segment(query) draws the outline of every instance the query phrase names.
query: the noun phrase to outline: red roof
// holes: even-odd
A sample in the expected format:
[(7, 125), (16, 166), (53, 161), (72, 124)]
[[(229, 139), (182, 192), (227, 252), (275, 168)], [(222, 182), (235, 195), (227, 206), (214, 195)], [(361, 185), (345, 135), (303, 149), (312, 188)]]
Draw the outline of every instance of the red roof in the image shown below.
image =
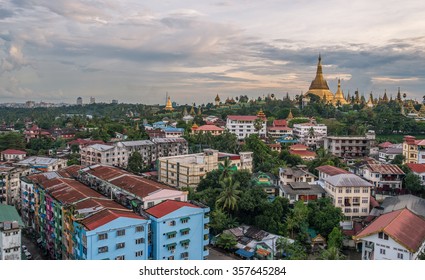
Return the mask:
[(380, 205), (378, 201), (372, 196), (370, 196), (370, 205), (372, 208), (379, 207)]
[(248, 116), (232, 115), (228, 115), (227, 118), (231, 120), (249, 121), (253, 121), (257, 119), (258, 118), (260, 117), (256, 116)]
[(276, 120), (273, 121), (273, 126), (278, 127), (282, 127), (280, 126), (286, 127), (287, 125), (287, 121), (283, 119), (282, 120), (280, 119)]
[(381, 215), (359, 233), (354, 239), (358, 239), (382, 232), (386, 233), (388, 235), (398, 243), (402, 245), (411, 252), (417, 252), (417, 251), (425, 240), (425, 220), (419, 216), (416, 215), (406, 208)]
[(224, 129), (215, 125), (203, 125), (195, 129), (197, 131), (223, 131)]
[(387, 142), (382, 143), (378, 145), (379, 147), (384, 148), (388, 148), (392, 146), (393, 144), (392, 143), (387, 141)]
[(11, 149), (8, 149), (3, 151), (0, 153), (5, 154), (14, 154), (19, 155), (28, 154), (24, 151)]
[(320, 172), (322, 172), (330, 176), (332, 176), (342, 174), (350, 174), (352, 173), (348, 171), (334, 166), (328, 165), (323, 165), (325, 166), (320, 166), (315, 169), (319, 171)]
[(383, 174), (394, 174), (403, 175), (405, 174), (401, 168), (394, 164), (367, 164), (366, 166), (371, 172)]
[(93, 230), (114, 220), (118, 218), (123, 217), (137, 219), (144, 220), (144, 218), (130, 211), (113, 210), (109, 209), (105, 209), (105, 210), (100, 211), (80, 221), (88, 230)]
[(147, 213), (157, 218), (160, 218), (169, 214), (183, 207), (201, 208), (199, 206), (192, 204), (188, 202), (185, 202), (173, 200), (166, 200), (146, 210)]
[(292, 150), (307, 150), (308, 148), (308, 147), (302, 144), (295, 144), (293, 145), (292, 145), (289, 147), (291, 151)]
[(272, 127), (268, 127), (267, 130), (272, 131), (292, 131), (292, 128), (290, 128), (286, 126), (270, 126)]
[(416, 173), (425, 173), (425, 164), (409, 163), (406, 164), (409, 169)]

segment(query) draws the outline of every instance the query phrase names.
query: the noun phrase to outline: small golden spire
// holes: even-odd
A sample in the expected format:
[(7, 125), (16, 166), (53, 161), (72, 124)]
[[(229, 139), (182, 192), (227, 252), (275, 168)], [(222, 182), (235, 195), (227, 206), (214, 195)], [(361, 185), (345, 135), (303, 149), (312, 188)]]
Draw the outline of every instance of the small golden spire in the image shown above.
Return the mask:
[(172, 103), (169, 95), (168, 98), (166, 105), (165, 110), (169, 111), (173, 111), (175, 109), (172, 107)]
[(292, 113), (292, 109), (290, 109), (290, 111), (286, 119), (288, 120), (292, 120), (294, 118)]

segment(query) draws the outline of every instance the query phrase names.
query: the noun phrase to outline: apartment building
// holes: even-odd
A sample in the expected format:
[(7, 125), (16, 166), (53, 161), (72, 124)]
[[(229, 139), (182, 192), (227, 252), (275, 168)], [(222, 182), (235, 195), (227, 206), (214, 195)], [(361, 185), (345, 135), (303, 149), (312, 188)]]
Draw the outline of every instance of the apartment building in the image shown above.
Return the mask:
[(314, 122), (310, 122), (308, 123), (294, 124), (293, 129), (293, 135), (298, 138), (299, 142), (310, 147), (316, 147), (318, 143), (318, 141), (322, 140), (326, 135), (327, 137), (327, 126), (323, 124), (318, 124)]
[(297, 165), (299, 166), (291, 167), (283, 167), (279, 168), (279, 184), (280, 186), (287, 185), (290, 183), (295, 182), (303, 182), (307, 183), (312, 184), (317, 180), (317, 176), (316, 176), (308, 171), (307, 166), (303, 165)]
[(374, 185), (372, 189), (372, 195), (378, 194), (393, 195), (403, 194), (402, 183), (405, 174), (398, 165), (390, 164), (366, 164), (360, 167), (361, 173), (363, 178), (370, 182)]
[(267, 135), (275, 139), (281, 138), (287, 135), (292, 135), (293, 133), (293, 129), (288, 127), (287, 125), (287, 121), (285, 120), (274, 120), (272, 124), (272, 125), (267, 127)]
[(324, 148), (329, 152), (334, 155), (338, 157), (342, 157), (353, 158), (369, 156), (372, 152), (373, 154), (376, 145), (375, 136), (375, 132), (370, 130), (363, 136), (326, 136), (323, 138), (324, 142)]
[(0, 204), (0, 260), (21, 260), (21, 228), (24, 226), (18, 213), (14, 206)]
[(23, 160), (27, 155), (28, 154), (24, 151), (11, 149), (8, 149), (1, 152), (1, 159), (2, 161), (6, 161)]
[(236, 169), (246, 169), (250, 171), (252, 170), (252, 152), (241, 152), (239, 155), (220, 153), (216, 150), (209, 149), (205, 149), (203, 153), (192, 154), (168, 157), (162, 157), (158, 159), (158, 180), (168, 185), (179, 188), (186, 187), (196, 188), (203, 177), (209, 172), (218, 168), (219, 161), (229, 158)]
[(31, 168), (23, 166), (22, 167), (16, 166), (0, 166), (0, 203), (11, 205), (15, 205), (16, 207), (20, 208), (20, 194), (21, 196), (20, 187), (20, 177), (27, 175), (31, 173)]
[(334, 206), (342, 209), (343, 213), (348, 220), (357, 217), (365, 217), (369, 215), (370, 209), (370, 198), (373, 185), (365, 180), (354, 174), (340, 174), (338, 175), (330, 176), (324, 179), (321, 183), (322, 187), (326, 190), (327, 194), (332, 200)]
[(209, 243), (209, 207), (203, 205), (195, 202), (186, 202), (170, 200), (166, 200), (150, 208), (145, 211), (151, 220), (152, 234), (152, 243), (155, 244), (152, 251), (152, 258), (156, 260), (201, 260), (206, 259), (209, 253), (207, 246)]
[(403, 151), (402, 153), (404, 157), (404, 163), (418, 163), (420, 164), (425, 163), (425, 140), (416, 140), (416, 137), (412, 136), (405, 136), (403, 140)]
[[(252, 134), (258, 134), (261, 138), (266, 136), (266, 117), (259, 114), (256, 116), (249, 116), (231, 115), (227, 116), (226, 125), (227, 130), (237, 136), (238, 140), (242, 140)], [(262, 128), (258, 131), (255, 129), (254, 124), (257, 119), (262, 120)]]

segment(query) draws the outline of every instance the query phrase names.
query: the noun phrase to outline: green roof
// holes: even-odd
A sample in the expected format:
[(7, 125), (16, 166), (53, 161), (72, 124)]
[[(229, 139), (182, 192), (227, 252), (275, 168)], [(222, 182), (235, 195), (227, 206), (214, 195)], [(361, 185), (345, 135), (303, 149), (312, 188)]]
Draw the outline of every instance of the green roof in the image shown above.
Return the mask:
[(13, 206), (8, 205), (0, 204), (0, 222), (4, 222), (11, 221), (9, 222), (16, 221), (17, 221), (19, 225), (23, 227), (24, 225), (21, 218), (18, 213), (15, 207)]

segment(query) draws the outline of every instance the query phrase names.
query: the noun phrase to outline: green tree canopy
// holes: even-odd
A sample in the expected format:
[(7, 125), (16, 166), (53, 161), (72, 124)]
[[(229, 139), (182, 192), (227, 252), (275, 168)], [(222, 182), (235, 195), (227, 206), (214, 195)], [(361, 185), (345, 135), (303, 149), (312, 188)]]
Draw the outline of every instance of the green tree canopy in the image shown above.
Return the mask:
[(132, 153), (128, 160), (127, 170), (133, 173), (138, 174), (142, 172), (144, 168), (143, 164), (143, 160), (141, 154), (138, 152), (136, 151)]

